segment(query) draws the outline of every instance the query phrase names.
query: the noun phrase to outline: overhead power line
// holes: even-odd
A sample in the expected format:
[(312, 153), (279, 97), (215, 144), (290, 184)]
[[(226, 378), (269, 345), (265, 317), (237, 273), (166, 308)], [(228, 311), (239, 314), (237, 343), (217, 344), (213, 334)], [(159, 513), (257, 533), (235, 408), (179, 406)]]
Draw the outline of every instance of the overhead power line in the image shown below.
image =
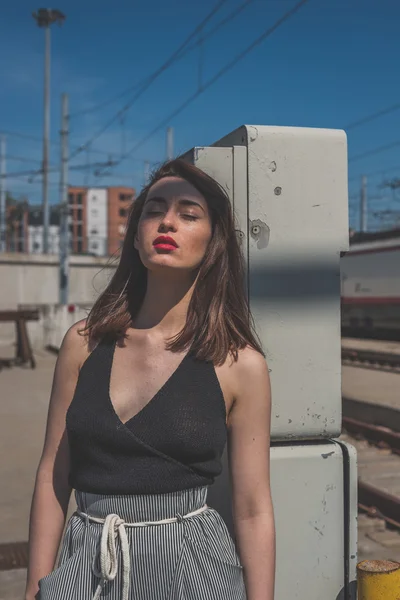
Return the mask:
[[(120, 155), (110, 152), (95, 150), (90, 151), (105, 154), (118, 158), (118, 160), (109, 161), (106, 166), (103, 164), (100, 168), (108, 168), (112, 165), (113, 167), (117, 166), (134, 152), (156, 133), (164, 127), (171, 119), (175, 117), (227, 72), (230, 70), (248, 54), (268, 37), (303, 6), (309, 1), (307, 0), (300, 0), (288, 11), (271, 26), (267, 29), (251, 44), (224, 67), (214, 76), (192, 95), (147, 135), (143, 138), (128, 151)], [(210, 14), (198, 25), (194, 31), (174, 54), (178, 56), (180, 51), (184, 49), (191, 38), (201, 30), (204, 25), (219, 9), (227, 0), (221, 0)], [(24, 171), (8, 174), (9, 178), (40, 175), (43, 170), (38, 170)], [(6, 134), (42, 142), (41, 138), (17, 132), (2, 130)], [(83, 151), (90, 145), (99, 134), (95, 134), (88, 142), (76, 148), (71, 158)], [(244, 9), (246, 5), (254, 0), (247, 0), (234, 11), (235, 16)], [(72, 169), (82, 170), (94, 166), (86, 164), (71, 166)], [(214, 33), (216, 28), (227, 22), (232, 17), (232, 13), (212, 29)], [(121, 113), (125, 109), (121, 109), (117, 114), (115, 118), (119, 118)], [(49, 170), (54, 173), (60, 169), (56, 167)], [(59, 146), (59, 142), (54, 141), (50, 143)], [(137, 158), (133, 160), (143, 161), (144, 159)], [(155, 76), (154, 74), (147, 79)], [(210, 31), (207, 35), (211, 35)], [(171, 57), (167, 62), (173, 58)]]
[[(38, 136), (33, 136), (29, 134), (7, 130), (2, 129), (0, 133), (9, 136), (18, 137), (22, 139), (26, 139), (39, 142), (41, 143), (43, 142), (42, 138), (36, 137)], [(57, 142), (49, 142), (52, 144), (57, 144)]]
[[(75, 165), (71, 165), (69, 168), (72, 170), (84, 170), (90, 168), (100, 169), (101, 168), (108, 168), (112, 166), (116, 166), (117, 162), (112, 160), (105, 162), (97, 162), (89, 164)], [(13, 172), (7, 173), (6, 178), (17, 178), (23, 176), (31, 176), (40, 175), (43, 173), (43, 169), (38, 170), (34, 170)], [(59, 171), (59, 167), (55, 167), (48, 169), (48, 173), (55, 173)]]
[(398, 140), (379, 147), (354, 156), (349, 158), (347, 162), (354, 162), (366, 157), (374, 155), (399, 146), (400, 144), (400, 140)]
[(188, 44), (201, 30), (207, 22), (211, 19), (227, 0), (218, 0), (216, 5), (179, 47), (149, 78), (145, 85), (136, 93), (133, 99), (132, 99), (124, 106), (102, 127), (85, 143), (72, 153), (70, 157), (71, 159), (87, 148), (99, 137), (132, 106), (135, 101), (142, 95), (159, 76), (173, 64), (182, 51)]
[[(174, 63), (179, 61), (195, 48), (200, 46), (227, 24), (238, 16), (245, 9), (255, 1), (253, 0), (246, 0), (237, 7), (205, 33), (196, 41), (182, 49), (179, 55), (175, 58)], [(75, 112), (70, 115), (70, 118), (73, 118), (98, 111), (120, 100), (129, 94), (147, 85), (152, 83), (152, 78), (157, 71), (156, 72), (146, 77), (140, 81), (129, 87), (114, 97), (89, 108), (80, 110)], [(199, 29), (200, 31), (204, 25), (200, 23)], [(136, 100), (136, 96), (132, 101), (132, 103)]]
[(148, 134), (138, 142), (128, 151), (118, 159), (117, 164), (119, 164), (139, 148), (155, 134), (162, 129), (174, 118), (178, 115), (203, 93), (224, 75), (275, 31), (300, 9), (304, 5), (309, 1), (307, 0), (300, 0), (271, 26), (267, 29), (246, 48), (235, 57), (220, 70), (199, 89), (185, 100), (182, 104), (164, 119)]
[[(15, 137), (22, 139), (25, 139), (41, 143), (43, 142), (42, 138), (28, 134), (23, 133), (15, 131), (1, 129), (0, 133), (8, 136)], [(119, 157), (119, 153), (114, 152), (110, 151), (100, 150), (91, 148), (90, 153), (108, 156), (109, 157)], [(49, 143), (54, 146), (60, 147), (60, 142), (56, 140), (53, 140)], [(72, 151), (78, 148), (77, 146), (72, 146)], [(31, 160), (34, 162), (43, 162), (40, 160)], [(144, 161), (148, 159), (143, 158), (138, 160)]]
[[(370, 172), (362, 173), (365, 174), (369, 178), (381, 176), (382, 178), (386, 173), (396, 171), (396, 170), (400, 172), (400, 163), (395, 166), (390, 167), (386, 167)], [(363, 174), (359, 174), (348, 178), (349, 183), (350, 182), (355, 181), (360, 181)]]
[[(17, 179), (23, 177), (34, 177), (42, 174), (44, 169), (40, 168), (38, 169), (34, 169), (13, 173), (8, 173), (6, 178), (12, 179), (10, 178)], [(35, 141), (42, 143), (42, 139), (32, 135), (10, 130), (1, 130), (0, 133), (8, 136)], [(35, 163), (42, 164), (41, 160), (18, 156), (11, 155), (7, 155), (7, 159), (30, 163)], [(108, 165), (110, 160), (112, 162), (113, 157), (120, 158), (118, 153), (90, 149), (90, 153), (105, 155), (109, 157)], [(76, 165), (72, 167), (81, 170), (92, 167), (94, 165), (85, 163), (85, 165)], [(149, 159), (136, 157), (131, 160), (142, 163)], [(49, 170), (50, 173), (55, 173), (59, 171), (59, 166), (53, 166)], [(60, 146), (60, 143), (54, 140), (49, 143), (55, 146)], [(96, 163), (97, 167), (100, 163)], [(32, 181), (28, 183), (34, 183)]]
[(79, 110), (71, 113), (70, 118), (71, 119), (88, 114), (91, 114), (116, 102), (122, 99), (130, 93), (135, 91), (143, 87), (149, 80), (151, 75), (141, 80), (119, 94), (94, 106)]
[(344, 129), (347, 131), (363, 125), (380, 117), (385, 115), (396, 111), (400, 109), (400, 103), (391, 106), (371, 114), (356, 121), (349, 123)]
[(30, 163), (37, 163), (41, 164), (42, 162), (41, 160), (18, 156), (8, 154), (7, 156), (7, 160), (11, 160), (19, 162)]

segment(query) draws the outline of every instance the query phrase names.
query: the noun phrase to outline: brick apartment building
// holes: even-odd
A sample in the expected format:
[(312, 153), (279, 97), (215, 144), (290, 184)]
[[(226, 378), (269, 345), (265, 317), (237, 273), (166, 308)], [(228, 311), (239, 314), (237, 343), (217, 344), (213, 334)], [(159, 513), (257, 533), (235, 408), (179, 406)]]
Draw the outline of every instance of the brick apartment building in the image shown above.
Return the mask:
[[(31, 205), (29, 208), (28, 222), (27, 243), (27, 247), (26, 252), (41, 254), (43, 253), (43, 210), (41, 205)], [(48, 234), (49, 254), (59, 254), (60, 228), (60, 205), (49, 205), (49, 230)]]
[(69, 187), (68, 199), (70, 219), (69, 226), (72, 253), (86, 253), (98, 255), (111, 255), (118, 251), (124, 238), (126, 224), (129, 207), (134, 199), (135, 189), (128, 187), (89, 188), (79, 187)]
[[(135, 189), (128, 187), (89, 188), (81, 187), (69, 187), (68, 193), (69, 215), (70, 251), (75, 254), (92, 254), (100, 256), (112, 255), (120, 249), (124, 237), (129, 207), (134, 199)], [(6, 251), (13, 252), (43, 253), (43, 211), (41, 205), (30, 205), (26, 202), (15, 206), (7, 206), (6, 211), (7, 226), (6, 235)], [(60, 205), (49, 205), (49, 254), (59, 254), (60, 232)]]

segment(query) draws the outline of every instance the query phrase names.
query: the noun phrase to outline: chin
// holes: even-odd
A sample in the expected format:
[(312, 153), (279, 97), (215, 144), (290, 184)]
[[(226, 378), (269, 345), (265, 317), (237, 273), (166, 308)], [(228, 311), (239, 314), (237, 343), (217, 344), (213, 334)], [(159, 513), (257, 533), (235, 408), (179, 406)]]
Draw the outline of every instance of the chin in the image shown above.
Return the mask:
[(163, 255), (148, 261), (146, 265), (147, 270), (155, 274), (158, 273), (164, 273), (168, 272), (173, 273), (188, 274), (194, 272), (198, 267), (195, 265), (187, 264), (183, 264), (179, 261), (174, 260), (169, 256)]
[(144, 266), (150, 271), (155, 272), (159, 270), (168, 269), (179, 270), (183, 267), (172, 257), (167, 255), (160, 255), (156, 257), (153, 257), (145, 262), (144, 261)]

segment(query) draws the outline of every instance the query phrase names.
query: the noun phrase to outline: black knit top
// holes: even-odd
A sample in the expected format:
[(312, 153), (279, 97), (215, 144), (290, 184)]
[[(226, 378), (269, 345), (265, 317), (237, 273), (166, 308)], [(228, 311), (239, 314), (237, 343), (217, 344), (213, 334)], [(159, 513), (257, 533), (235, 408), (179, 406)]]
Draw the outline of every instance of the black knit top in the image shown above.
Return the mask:
[(226, 440), (226, 412), (224, 400), (213, 363), (197, 360), (191, 353), (187, 354), (174, 373), (150, 401), (132, 418), (124, 424), (116, 414), (109, 393), (109, 386), (115, 343), (102, 342), (94, 349), (81, 368), (74, 396), (67, 413), (66, 422), (70, 451), (70, 465), (69, 482), (72, 488), (82, 491), (103, 494), (151, 494), (172, 492), (199, 486), (209, 485), (222, 470), (221, 459)]

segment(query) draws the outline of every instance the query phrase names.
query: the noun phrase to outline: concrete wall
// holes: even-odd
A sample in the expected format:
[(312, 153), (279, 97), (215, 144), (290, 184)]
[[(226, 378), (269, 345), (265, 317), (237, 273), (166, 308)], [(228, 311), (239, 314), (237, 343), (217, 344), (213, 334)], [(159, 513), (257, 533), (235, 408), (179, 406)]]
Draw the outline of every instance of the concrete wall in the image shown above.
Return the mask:
[[(58, 256), (5, 253), (0, 256), (0, 310), (13, 309), (20, 307), (31, 307), (38, 308), (40, 312), (40, 322), (30, 322), (28, 327), (32, 345), (36, 348), (60, 344), (65, 331), (75, 322), (85, 317), (94, 301), (106, 286), (117, 266), (117, 260), (108, 257), (72, 256), (70, 260), (70, 287), (69, 304), (74, 305), (73, 312), (69, 312), (67, 307), (58, 306), (59, 298), (58, 284), (59, 278)], [(0, 346), (8, 346), (15, 342), (15, 329), (13, 323), (0, 323)]]
[[(0, 256), (0, 281), (1, 285), (0, 300), (0, 310), (9, 309), (14, 309), (20, 304), (57, 304), (59, 300), (59, 270), (58, 257), (50, 255), (36, 255), (5, 253)], [(114, 272), (117, 263), (115, 259), (107, 257), (79, 256), (71, 256), (70, 263), (70, 288), (69, 303), (73, 304), (92, 303), (104, 288)]]

